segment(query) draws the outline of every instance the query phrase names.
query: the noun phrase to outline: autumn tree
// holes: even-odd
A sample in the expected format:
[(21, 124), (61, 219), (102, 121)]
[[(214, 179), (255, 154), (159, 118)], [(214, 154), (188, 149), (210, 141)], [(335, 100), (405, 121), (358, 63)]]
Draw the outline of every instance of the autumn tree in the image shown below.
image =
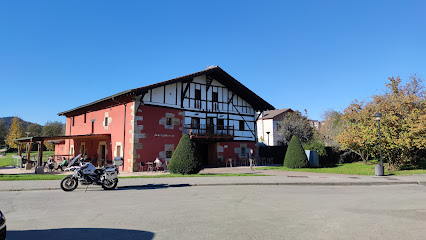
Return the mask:
[(313, 138), (314, 134), (314, 130), (311, 126), (306, 116), (303, 116), (300, 112), (296, 111), (294, 112), (286, 114), (283, 121), (279, 123), (279, 127), (278, 134), (284, 139), (285, 143), (289, 143), (292, 137), (296, 135), (302, 144), (309, 142)]
[[(52, 122), (49, 121), (43, 126), (42, 131), (42, 136), (46, 137), (55, 136), (61, 136), (65, 135), (64, 126), (64, 124), (60, 122), (56, 121)], [(49, 151), (53, 151), (54, 150), (54, 146), (53, 144), (48, 142), (44, 142), (44, 144)]]
[(390, 169), (397, 169), (406, 164), (417, 164), (418, 159), (416, 155), (417, 151), (425, 148), (426, 144), (426, 103), (421, 79), (414, 77), (410, 78), (410, 82), (403, 86), (401, 84), (401, 79), (392, 77), (386, 85), (386, 93), (373, 96), (372, 101), (365, 104), (354, 102), (345, 110), (343, 118), (345, 121), (344, 131), (338, 136), (339, 141), (343, 147), (347, 147), (358, 153), (364, 160), (370, 156), (378, 158), (379, 154), (378, 130), (377, 123), (373, 117), (374, 113), (379, 112), (383, 114), (381, 121), (381, 132), (383, 156)]
[(22, 138), (24, 134), (22, 133), (24, 132), (22, 127), (20, 119), (18, 117), (14, 117), (13, 121), (9, 129), (8, 134), (6, 140), (7, 145), (11, 148), (15, 148), (14, 149), (18, 148), (18, 144), (17, 144), (12, 140)]
[(324, 146), (340, 147), (340, 143), (337, 140), (337, 136), (342, 132), (343, 128), (343, 113), (330, 109), (324, 112), (323, 116), (322, 116), (324, 120), (319, 131), (318, 137), (320, 141), (324, 143), (326, 145)]

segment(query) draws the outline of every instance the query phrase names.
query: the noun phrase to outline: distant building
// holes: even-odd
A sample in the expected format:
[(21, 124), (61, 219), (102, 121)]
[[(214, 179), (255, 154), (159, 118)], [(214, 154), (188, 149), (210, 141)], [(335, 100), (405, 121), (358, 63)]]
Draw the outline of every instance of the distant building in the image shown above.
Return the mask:
[(312, 127), (316, 128), (319, 132), (321, 128), (324, 122), (324, 121), (313, 120), (309, 120), (309, 122), (311, 126)]
[(284, 109), (278, 109), (269, 111), (265, 111), (261, 113), (259, 113), (259, 117), (257, 121), (257, 130), (258, 142), (262, 142), (267, 145), (272, 146), (282, 145), (285, 144), (284, 140), (278, 135), (279, 126), (278, 124), (284, 120), (286, 114), (288, 113), (295, 112), (291, 109), (288, 108)]

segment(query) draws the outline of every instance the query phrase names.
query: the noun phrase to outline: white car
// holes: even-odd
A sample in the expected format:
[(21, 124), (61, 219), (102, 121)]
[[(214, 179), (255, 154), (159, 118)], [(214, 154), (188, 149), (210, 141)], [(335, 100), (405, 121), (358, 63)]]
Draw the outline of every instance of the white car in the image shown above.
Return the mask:
[(0, 210), (0, 240), (5, 240), (6, 238), (6, 221), (5, 217)]

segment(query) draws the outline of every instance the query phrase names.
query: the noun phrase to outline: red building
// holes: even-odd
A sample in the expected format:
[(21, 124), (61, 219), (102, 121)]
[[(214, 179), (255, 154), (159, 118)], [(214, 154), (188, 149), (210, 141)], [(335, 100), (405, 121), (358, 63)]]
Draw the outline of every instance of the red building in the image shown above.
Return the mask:
[(256, 112), (275, 109), (268, 103), (232, 77), (219, 67), (212, 67), (203, 71), (162, 82), (139, 88), (128, 90), (58, 114), (66, 117), (66, 135), (70, 138), (55, 146), (55, 154), (60, 155), (85, 153), (91, 158), (96, 158), (105, 161), (111, 160), (115, 157), (123, 157), (124, 161), (123, 171), (139, 171), (141, 162), (153, 161), (158, 156), (164, 161), (169, 161), (182, 135), (189, 133), (203, 157), (204, 165), (209, 166), (223, 166), (225, 158), (239, 158), (246, 157), (250, 148), (255, 148), (256, 134)]

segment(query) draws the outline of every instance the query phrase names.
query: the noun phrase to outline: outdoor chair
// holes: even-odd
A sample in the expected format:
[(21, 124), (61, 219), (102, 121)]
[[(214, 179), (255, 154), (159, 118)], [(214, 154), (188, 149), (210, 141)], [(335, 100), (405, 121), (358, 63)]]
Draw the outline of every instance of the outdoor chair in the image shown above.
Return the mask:
[(144, 162), (140, 162), (139, 170), (137, 170), (143, 172), (145, 164)]
[(267, 161), (266, 157), (263, 157), (261, 160), (261, 165), (267, 165)]
[(273, 163), (273, 158), (271, 157), (272, 158), (267, 158), (267, 163), (268, 165), (272, 165)]
[(153, 172), (154, 170), (153, 162), (147, 162), (148, 167), (147, 168), (148, 173), (149, 172)]

